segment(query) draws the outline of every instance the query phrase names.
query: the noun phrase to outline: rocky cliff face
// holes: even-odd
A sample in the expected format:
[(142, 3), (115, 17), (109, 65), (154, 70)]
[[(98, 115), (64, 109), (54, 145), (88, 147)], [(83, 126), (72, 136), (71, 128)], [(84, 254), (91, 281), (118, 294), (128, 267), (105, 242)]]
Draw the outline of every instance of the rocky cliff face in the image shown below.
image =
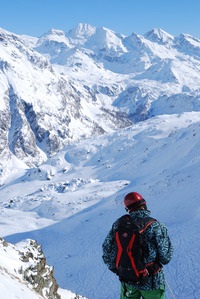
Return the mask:
[[(1, 238), (0, 241), (0, 250), (1, 256), (4, 260), (0, 260), (0, 268), (4, 269), (8, 273), (17, 279), (19, 279), (23, 282), (27, 284), (32, 289), (44, 298), (49, 299), (61, 299), (61, 297), (58, 293), (58, 285), (54, 276), (54, 271), (53, 267), (47, 265), (46, 260), (41, 247), (36, 241), (30, 239), (20, 243), (15, 246), (7, 242)], [(7, 264), (5, 264), (5, 260), (10, 260), (10, 264), (9, 269)]]
[(41, 246), (37, 244), (37, 242), (33, 240), (29, 240), (25, 247), (23, 248), (24, 250), (21, 249), (19, 253), (20, 255), (20, 260), (24, 263), (20, 270), (20, 274), (22, 274), (24, 280), (31, 284), (34, 290), (45, 298), (50, 299), (61, 299), (60, 295), (57, 293), (58, 289), (58, 285), (54, 276), (54, 269), (46, 264), (46, 259), (42, 251)]

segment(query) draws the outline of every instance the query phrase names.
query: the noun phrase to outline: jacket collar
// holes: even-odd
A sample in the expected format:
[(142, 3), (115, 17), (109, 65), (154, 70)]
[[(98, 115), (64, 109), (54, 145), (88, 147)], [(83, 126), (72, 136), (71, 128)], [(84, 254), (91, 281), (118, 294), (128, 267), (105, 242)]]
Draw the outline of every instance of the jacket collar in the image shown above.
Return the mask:
[(151, 213), (149, 210), (138, 210), (136, 211), (132, 211), (130, 214), (130, 215), (132, 219), (141, 218), (149, 217)]

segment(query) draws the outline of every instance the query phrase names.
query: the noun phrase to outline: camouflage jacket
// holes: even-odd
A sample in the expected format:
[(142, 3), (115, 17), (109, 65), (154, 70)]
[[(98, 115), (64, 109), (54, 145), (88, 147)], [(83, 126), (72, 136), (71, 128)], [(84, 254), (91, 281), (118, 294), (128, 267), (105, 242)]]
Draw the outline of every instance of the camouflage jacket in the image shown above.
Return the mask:
[[(146, 251), (148, 254), (146, 257), (146, 263), (149, 263), (153, 261), (157, 260), (163, 265), (168, 264), (172, 257), (173, 251), (170, 239), (168, 235), (167, 229), (163, 223), (156, 221), (149, 226), (144, 233), (146, 236), (147, 242), (146, 247)], [(119, 224), (119, 218), (114, 223), (110, 231), (104, 241), (102, 246), (103, 250), (103, 259), (104, 263), (108, 266), (108, 269), (115, 273), (117, 272), (115, 263), (117, 254), (117, 248), (115, 240), (115, 233), (117, 228)], [(164, 272), (162, 267), (161, 271), (151, 277), (145, 285), (139, 284), (133, 284), (134, 288), (143, 290), (158, 289), (162, 288), (165, 284)], [(150, 217), (150, 211), (146, 210), (139, 210), (130, 214), (130, 215), (133, 220), (137, 220), (141, 218)]]

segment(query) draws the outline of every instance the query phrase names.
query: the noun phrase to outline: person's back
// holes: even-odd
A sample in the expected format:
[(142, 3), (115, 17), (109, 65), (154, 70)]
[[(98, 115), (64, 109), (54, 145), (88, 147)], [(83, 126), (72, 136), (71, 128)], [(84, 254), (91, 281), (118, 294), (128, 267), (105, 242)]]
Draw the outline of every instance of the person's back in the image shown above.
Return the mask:
[[(166, 226), (158, 221), (153, 221), (144, 232), (145, 237), (144, 252), (144, 256), (146, 264), (152, 264), (156, 267), (151, 272), (147, 281), (143, 282), (139, 282), (123, 281), (120, 276), (121, 286), (121, 294), (120, 299), (124, 299), (128, 298), (137, 299), (141, 298), (148, 299), (163, 299), (164, 297), (165, 282), (164, 273), (162, 265), (167, 264), (171, 259), (173, 251), (170, 239), (167, 232)], [(103, 259), (105, 263), (111, 271), (119, 275), (116, 264), (117, 254), (116, 233), (120, 222), (118, 218), (113, 225), (103, 244)], [(129, 213), (132, 220), (141, 221), (150, 216), (150, 211), (147, 210), (146, 202), (141, 195), (135, 192), (133, 192), (126, 195), (124, 199), (124, 204), (126, 209)]]

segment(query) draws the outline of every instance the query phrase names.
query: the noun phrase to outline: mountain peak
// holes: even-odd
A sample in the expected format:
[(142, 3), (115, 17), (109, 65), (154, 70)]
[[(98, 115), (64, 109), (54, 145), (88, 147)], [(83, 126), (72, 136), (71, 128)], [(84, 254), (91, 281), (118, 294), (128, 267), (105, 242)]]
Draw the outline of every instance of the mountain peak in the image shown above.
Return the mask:
[(96, 29), (95, 27), (85, 23), (79, 23), (76, 27), (72, 28), (66, 35), (71, 38), (74, 39), (84, 39), (89, 37), (95, 33)]
[(110, 52), (110, 50), (113, 54), (115, 52), (117, 54), (126, 52), (126, 50), (122, 43), (122, 36), (121, 36), (113, 31), (105, 27), (98, 27), (93, 35), (89, 38), (87, 42), (87, 46), (90, 48), (96, 49), (97, 48), (101, 50)]
[(64, 31), (52, 28), (47, 32), (47, 35), (56, 35), (60, 36), (65, 35), (64, 32)]
[(180, 34), (179, 38), (177, 38), (181, 41), (191, 42), (189, 43), (193, 44), (198, 44), (199, 47), (200, 39), (192, 36), (193, 35), (187, 34), (182, 34), (184, 33)]
[(188, 34), (183, 34), (183, 33), (176, 39), (177, 47), (178, 49), (184, 52), (192, 54), (194, 57), (198, 57), (199, 60), (200, 52), (200, 39), (192, 36)]
[(174, 37), (165, 31), (159, 28), (155, 28), (145, 34), (144, 37), (148, 39), (153, 42), (159, 43), (160, 44), (164, 44), (172, 42), (174, 39)]

